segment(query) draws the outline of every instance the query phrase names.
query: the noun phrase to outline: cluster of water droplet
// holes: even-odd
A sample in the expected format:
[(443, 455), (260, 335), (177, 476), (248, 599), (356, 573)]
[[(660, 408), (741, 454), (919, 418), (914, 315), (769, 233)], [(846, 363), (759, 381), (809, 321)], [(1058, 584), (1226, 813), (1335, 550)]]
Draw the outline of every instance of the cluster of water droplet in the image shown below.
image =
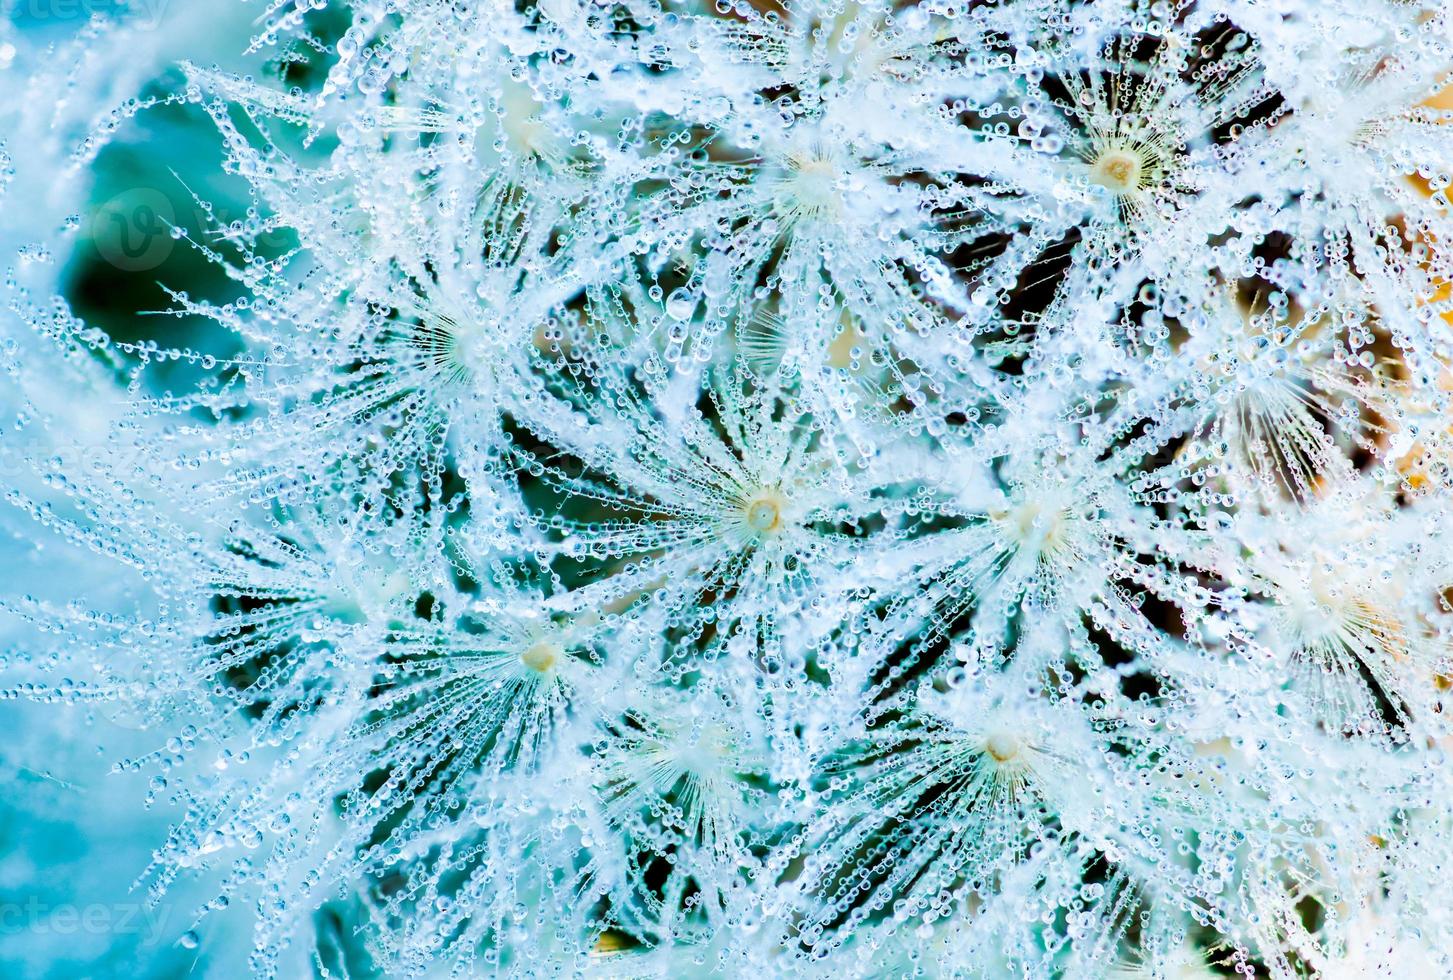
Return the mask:
[[(181, 874), (211, 868), (223, 883), (184, 942), (194, 948), (228, 903), (256, 908), (253, 972), (279, 974), (300, 944), (326, 975), (348, 974), (348, 942), (382, 971), (619, 976), (1351, 976), (1453, 968), (1453, 908), (1437, 896), (1453, 855), (1448, 709), (1453, 663), (1453, 414), (1453, 228), (1446, 195), (1453, 158), (1453, 21), (1440, 3), (1003, 0), (988, 2), (289, 3), (278, 0), (252, 43), (273, 60), (257, 76), (186, 62), (174, 90), (123, 115), (177, 105), (211, 120), (247, 209), (178, 238), (237, 287), (216, 297), (165, 282), (169, 311), (227, 340), (178, 346), (117, 338), (11, 283), (11, 316), (117, 405), (84, 444), (53, 405), (29, 404), (14, 427), (85, 452), (23, 453), (29, 478), (7, 494), (42, 537), (96, 552), (136, 583), (121, 611), (24, 595), (3, 602), (48, 638), (7, 660), (8, 697), (123, 704), (158, 730), (158, 750), (117, 768), (155, 773), (147, 798), (181, 814), (144, 879), (158, 896)], [(320, 908), (352, 933), (320, 935)]]

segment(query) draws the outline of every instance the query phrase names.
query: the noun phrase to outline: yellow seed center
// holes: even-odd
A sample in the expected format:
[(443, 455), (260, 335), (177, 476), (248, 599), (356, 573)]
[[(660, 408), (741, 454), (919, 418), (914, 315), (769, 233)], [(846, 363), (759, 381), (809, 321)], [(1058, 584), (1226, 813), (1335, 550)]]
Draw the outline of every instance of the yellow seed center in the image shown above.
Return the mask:
[(1058, 547), (1069, 515), (1058, 508), (1048, 508), (1038, 501), (1032, 499), (1023, 502), (1009, 510), (996, 515), (1006, 526), (1010, 536), (1021, 545), (1034, 545), (1042, 552), (1052, 551)]
[(1042, 508), (1037, 502), (1029, 501), (1016, 508), (1013, 513), (1013, 519), (1021, 537), (1028, 538), (1034, 529), (1036, 521), (1040, 519), (1042, 512)]
[(558, 644), (547, 641), (539, 641), (521, 653), (521, 661), (529, 668), (538, 673), (544, 674), (554, 667), (564, 655), (564, 649)]
[(769, 532), (775, 530), (780, 522), (780, 511), (773, 501), (757, 501), (750, 506), (747, 513), (747, 523), (755, 530), (759, 532)]
[(779, 494), (774, 491), (764, 491), (748, 501), (744, 508), (745, 522), (750, 529), (760, 535), (771, 534), (780, 530), (783, 522), (782, 516), (783, 502)]
[(1002, 764), (1013, 759), (1020, 753), (1022, 746), (1018, 738), (1012, 734), (1004, 733), (995, 733), (986, 740), (985, 751), (997, 762)]
[(1091, 180), (1116, 194), (1124, 194), (1134, 191), (1141, 186), (1144, 170), (1143, 162), (1138, 154), (1128, 149), (1110, 149), (1101, 154), (1092, 165), (1090, 173)]
[(838, 169), (832, 160), (824, 156), (793, 156), (790, 164), (792, 172), (788, 182), (790, 205), (805, 216), (822, 217), (834, 215), (839, 211), (841, 202), (837, 184), (839, 176)]

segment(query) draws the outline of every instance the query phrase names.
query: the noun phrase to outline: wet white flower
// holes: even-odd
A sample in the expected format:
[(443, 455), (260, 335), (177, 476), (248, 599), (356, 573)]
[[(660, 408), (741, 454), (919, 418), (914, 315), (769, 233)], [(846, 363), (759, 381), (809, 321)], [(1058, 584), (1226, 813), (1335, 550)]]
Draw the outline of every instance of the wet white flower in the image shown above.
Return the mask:
[(49, 48), (66, 28), (18, 11), (0, 16), (0, 81), (34, 75), (0, 111), (0, 465), (6, 469), (0, 696), (142, 728), (114, 769), (147, 782), (133, 803), (174, 819), (133, 873), (156, 904), (203, 892), (146, 972), (340, 976), (1325, 977), (1452, 970), (1449, 725), (1453, 648), (1453, 300), (1449, 11), (1423, 0), (1151, 0), (536, 2), (201, 0), (148, 34), (134, 2)]

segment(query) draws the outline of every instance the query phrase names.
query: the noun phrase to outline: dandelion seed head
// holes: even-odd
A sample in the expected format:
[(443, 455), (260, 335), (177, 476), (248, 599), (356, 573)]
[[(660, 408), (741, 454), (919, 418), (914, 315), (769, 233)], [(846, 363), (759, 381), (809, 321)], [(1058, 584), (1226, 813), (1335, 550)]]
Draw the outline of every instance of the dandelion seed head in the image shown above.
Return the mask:
[[(11, 589), (0, 590), (0, 700), (82, 705), (90, 725), (117, 718), (145, 729), (115, 771), (172, 830), (146, 842), (136, 872), (154, 901), (211, 888), (183, 945), (218, 969), (267, 976), (1263, 976), (1277, 980), (1453, 963), (1448, 749), (1453, 708), (1453, 252), (1449, 16), (1434, 3), (1008, 0), (991, 3), (468, 3), (320, 1), (247, 12), (236, 58), (188, 33), (132, 31), (122, 10), (59, 41), (0, 25), (18, 96), (0, 104), (0, 249), (9, 255), (0, 356)], [(149, 193), (111, 191), (121, 164), (149, 167), (174, 220)], [(157, 267), (133, 271), (139, 241), (168, 253)], [(249, 959), (215, 937), (239, 921)]]

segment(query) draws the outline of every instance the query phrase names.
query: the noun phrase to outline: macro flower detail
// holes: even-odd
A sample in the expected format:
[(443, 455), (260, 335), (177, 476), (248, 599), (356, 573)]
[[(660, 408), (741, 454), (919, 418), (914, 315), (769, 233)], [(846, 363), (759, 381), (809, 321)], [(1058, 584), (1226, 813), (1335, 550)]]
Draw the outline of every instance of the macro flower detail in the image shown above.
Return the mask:
[(1, 706), (9, 739), (0, 749), (0, 972), (7, 976), (1000, 978), (1425, 977), (1453, 974), (1453, 767), (1453, 215), (1453, 8), (1432, 0), (731, 0), (718, 1), (196, 0), (0, 10), (0, 165)]

